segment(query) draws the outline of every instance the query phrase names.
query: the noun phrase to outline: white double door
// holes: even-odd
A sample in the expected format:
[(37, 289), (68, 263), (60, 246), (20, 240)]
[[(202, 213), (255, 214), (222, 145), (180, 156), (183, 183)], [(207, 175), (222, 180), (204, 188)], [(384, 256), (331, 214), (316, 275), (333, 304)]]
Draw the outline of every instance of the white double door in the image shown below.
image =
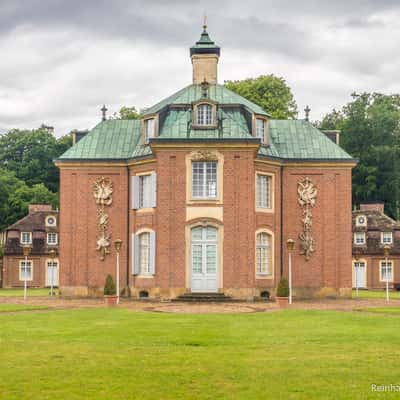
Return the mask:
[(46, 273), (46, 287), (55, 286), (59, 287), (58, 286), (59, 282), (58, 281), (58, 261), (48, 261), (46, 267), (47, 268)]
[(354, 262), (353, 267), (353, 283), (355, 288), (366, 288), (366, 266), (365, 262)]
[(194, 227), (191, 232), (191, 292), (218, 292), (218, 233), (217, 229), (211, 226)]

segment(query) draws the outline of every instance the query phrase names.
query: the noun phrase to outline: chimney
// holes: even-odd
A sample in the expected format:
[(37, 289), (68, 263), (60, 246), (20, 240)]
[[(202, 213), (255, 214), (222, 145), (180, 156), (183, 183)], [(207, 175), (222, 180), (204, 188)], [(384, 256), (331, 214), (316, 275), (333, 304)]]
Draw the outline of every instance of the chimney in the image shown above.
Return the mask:
[(195, 43), (195, 45), (190, 48), (190, 54), (193, 67), (193, 84), (201, 84), (206, 81), (209, 84), (217, 84), (217, 66), (220, 54), (220, 49), (210, 38), (207, 31), (206, 21), (204, 21), (203, 30), (200, 40)]
[(29, 214), (30, 214), (41, 211), (48, 212), (48, 211), (52, 211), (52, 206), (48, 204), (30, 204), (29, 207)]
[(377, 211), (383, 214), (384, 212), (384, 203), (382, 202), (376, 202), (372, 203), (364, 203), (360, 204), (360, 210), (363, 211)]

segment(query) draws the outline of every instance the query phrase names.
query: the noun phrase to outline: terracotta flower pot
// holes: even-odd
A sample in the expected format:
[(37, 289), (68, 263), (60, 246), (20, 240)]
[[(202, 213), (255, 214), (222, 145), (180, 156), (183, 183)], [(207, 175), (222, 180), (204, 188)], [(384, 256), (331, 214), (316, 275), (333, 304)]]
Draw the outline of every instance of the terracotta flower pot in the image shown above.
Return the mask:
[(279, 306), (283, 308), (288, 307), (289, 303), (289, 298), (287, 297), (275, 297), (276, 301)]
[(116, 306), (117, 304), (117, 299), (118, 299), (117, 295), (104, 295), (104, 299), (107, 306)]

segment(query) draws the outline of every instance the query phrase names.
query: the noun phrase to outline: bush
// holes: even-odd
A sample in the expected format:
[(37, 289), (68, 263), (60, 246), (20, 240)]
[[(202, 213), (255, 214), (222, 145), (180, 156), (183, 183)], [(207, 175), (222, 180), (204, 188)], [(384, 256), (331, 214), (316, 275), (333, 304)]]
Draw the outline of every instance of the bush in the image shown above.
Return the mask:
[(279, 283), (276, 296), (279, 297), (288, 297), (289, 295), (289, 286), (288, 281), (286, 278), (282, 278)]
[(109, 273), (106, 278), (106, 281), (104, 289), (104, 295), (116, 295), (116, 287), (112, 277)]

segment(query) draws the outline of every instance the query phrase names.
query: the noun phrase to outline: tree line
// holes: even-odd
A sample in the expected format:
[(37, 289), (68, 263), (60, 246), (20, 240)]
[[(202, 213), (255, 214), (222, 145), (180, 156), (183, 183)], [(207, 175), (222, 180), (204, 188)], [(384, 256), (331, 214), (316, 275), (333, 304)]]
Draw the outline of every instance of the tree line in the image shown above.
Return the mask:
[[(312, 122), (321, 130), (341, 130), (341, 146), (350, 154), (360, 161), (353, 171), (353, 205), (366, 201), (384, 201), (387, 214), (400, 220), (400, 95), (388, 95), (377, 93), (353, 93), (350, 102), (338, 110), (334, 109), (323, 117), (321, 121)], [(71, 134), (57, 138), (44, 125), (40, 128), (29, 130), (14, 129), (0, 136), (0, 231), (26, 215), (30, 202), (49, 203), (54, 207), (58, 207), (59, 179), (59, 172), (52, 161), (67, 150), (72, 144)], [(227, 88), (256, 103), (276, 119), (298, 118), (297, 105), (290, 87), (283, 78), (272, 75), (263, 75), (258, 78), (224, 82)], [(140, 112), (133, 106), (125, 107), (112, 115), (112, 119), (137, 119), (141, 117)]]

